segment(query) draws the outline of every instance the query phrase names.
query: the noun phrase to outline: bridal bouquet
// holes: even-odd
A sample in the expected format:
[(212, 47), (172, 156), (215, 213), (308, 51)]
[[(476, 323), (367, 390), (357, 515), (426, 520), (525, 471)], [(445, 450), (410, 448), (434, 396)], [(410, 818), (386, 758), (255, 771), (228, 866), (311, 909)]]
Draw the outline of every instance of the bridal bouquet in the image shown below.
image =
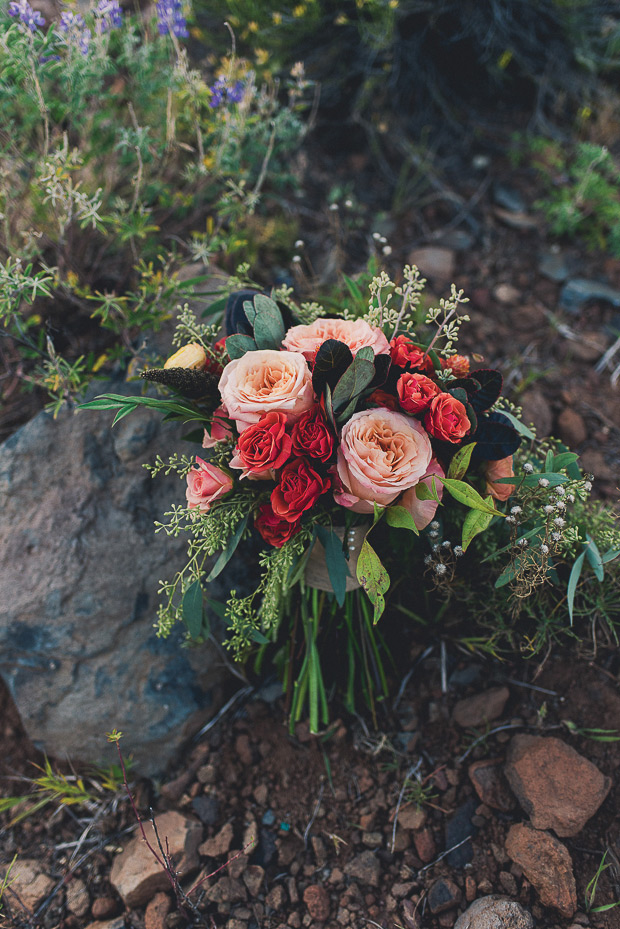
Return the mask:
[[(164, 528), (167, 533), (189, 532), (188, 564), (172, 580), (163, 582), (159, 629), (164, 636), (180, 618), (194, 640), (209, 635), (208, 605), (218, 612), (226, 624), (226, 644), (240, 661), (258, 647), (259, 656), (271, 648), (287, 691), (292, 724), (308, 709), (312, 732), (328, 721), (328, 686), (322, 662), (338, 642), (344, 703), (352, 709), (359, 687), (373, 712), (376, 698), (387, 695), (384, 643), (377, 626), (391, 583), (377, 539), (386, 536), (377, 524), (414, 537), (430, 551), (428, 562), (439, 575), (446, 566), (431, 557), (442, 510), (453, 508), (461, 531), (451, 550), (459, 558), (492, 521), (506, 519), (505, 504), (515, 486), (512, 462), (524, 428), (500, 400), (502, 378), (498, 371), (477, 367), (454, 349), (467, 300), (455, 289), (433, 309), (420, 308), (424, 283), (415, 267), (406, 267), (399, 285), (382, 273), (371, 280), (368, 301), (331, 318), (316, 304), (294, 305), (287, 290), (269, 295), (250, 290), (233, 293), (227, 303), (225, 325), (228, 335), (217, 340), (217, 325), (200, 323), (185, 307), (175, 338), (178, 350), (160, 367), (142, 373), (171, 394), (168, 398), (106, 395), (84, 405), (91, 409), (118, 409), (116, 420), (143, 404), (199, 427), (188, 438), (201, 442), (200, 454), (157, 461), (152, 471), (176, 469), (186, 482), (186, 506), (175, 505)], [(256, 532), (263, 542), (255, 572), (257, 587), (249, 595), (232, 590), (226, 604), (209, 602), (208, 583), (224, 569), (244, 539)], [(409, 566), (404, 558), (397, 571), (411, 585), (424, 586), (424, 578), (408, 576)]]

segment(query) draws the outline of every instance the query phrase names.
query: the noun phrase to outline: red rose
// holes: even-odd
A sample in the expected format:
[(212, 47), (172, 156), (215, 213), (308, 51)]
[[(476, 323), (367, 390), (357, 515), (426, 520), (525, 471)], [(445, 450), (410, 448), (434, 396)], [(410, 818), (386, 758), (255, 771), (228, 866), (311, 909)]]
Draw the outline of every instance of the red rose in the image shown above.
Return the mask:
[(399, 411), (399, 404), (397, 398), (392, 394), (381, 389), (375, 389), (369, 397), (367, 401), (369, 405), (388, 409), (394, 411)]
[(280, 548), (291, 538), (298, 533), (301, 527), (300, 520), (293, 522), (278, 517), (273, 511), (269, 503), (260, 506), (255, 521), (255, 527), (265, 541), (275, 547)]
[(454, 443), (460, 442), (471, 429), (471, 424), (468, 418), (464, 404), (448, 393), (440, 393), (432, 399), (424, 419), (424, 426), (432, 437)]
[(224, 367), (230, 359), (225, 347), (225, 338), (222, 338), (213, 344), (211, 350), (212, 354), (207, 354), (205, 370), (214, 375), (220, 376), (223, 371)]
[(298, 520), (303, 512), (312, 507), (320, 495), (329, 490), (331, 483), (330, 478), (324, 478), (314, 470), (304, 458), (296, 458), (289, 462), (281, 471), (278, 486), (271, 492), (271, 503), (274, 513), (279, 517), (291, 522)]
[(454, 376), (458, 378), (465, 377), (468, 375), (470, 368), (470, 360), (467, 356), (456, 354), (446, 358), (442, 358), (441, 363), (442, 369), (450, 368)]
[(334, 447), (334, 439), (323, 416), (318, 407), (314, 407), (303, 414), (294, 426), (292, 432), (293, 451), (300, 456), (307, 455), (325, 462), (331, 457)]
[(262, 415), (259, 421), (247, 427), (241, 434), (238, 440), (235, 457), (230, 460), (230, 467), (242, 469), (245, 474), (256, 474), (282, 467), (291, 455), (292, 445), (292, 439), (286, 432), (286, 426), (287, 418), (285, 413), (277, 412), (270, 412)]
[(434, 367), (432, 361), (422, 348), (414, 343), (404, 335), (400, 335), (390, 341), (390, 353), (392, 361), (396, 366), (403, 367), (417, 368), (429, 375), (434, 374)]
[(428, 408), (433, 398), (441, 392), (436, 383), (424, 375), (416, 373), (405, 372), (400, 377), (397, 383), (397, 391), (401, 408), (410, 414), (417, 414)]

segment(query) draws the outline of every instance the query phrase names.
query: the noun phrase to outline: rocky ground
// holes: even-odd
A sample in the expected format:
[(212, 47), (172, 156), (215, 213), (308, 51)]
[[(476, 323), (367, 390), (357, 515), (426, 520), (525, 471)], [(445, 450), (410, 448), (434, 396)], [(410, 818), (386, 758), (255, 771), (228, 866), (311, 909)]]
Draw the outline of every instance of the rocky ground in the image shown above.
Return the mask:
[[(617, 655), (567, 663), (564, 656), (550, 657), (541, 670), (533, 664), (485, 663), (449, 650), (443, 671), (438, 651), (411, 655), (415, 670), (395, 704), (384, 712), (379, 731), (368, 731), (362, 718), (336, 722), (323, 736), (313, 738), (302, 724), (291, 737), (286, 730), (277, 685), (243, 697), (181, 757), (162, 782), (135, 781), (133, 791), (154, 848), (158, 845), (148, 820), (150, 804), (162, 848), (168, 851), (182, 887), (196, 903), (198, 925), (219, 929), (281, 929), (379, 926), (383, 929), (495, 929), (536, 926), (551, 929), (620, 926), (620, 908), (600, 909), (619, 900), (618, 791), (620, 697), (615, 677)], [(188, 924), (167, 876), (140, 836), (130, 804), (123, 793), (105, 795), (90, 809), (51, 806), (1, 834), (3, 861), (19, 854), (4, 901), (10, 926), (70, 929), (180, 929)], [(25, 771), (36, 753), (19, 734), (19, 723), (5, 710), (3, 770)], [(592, 881), (606, 853), (604, 869), (592, 893)], [(599, 729), (613, 730), (610, 741), (600, 741)]]

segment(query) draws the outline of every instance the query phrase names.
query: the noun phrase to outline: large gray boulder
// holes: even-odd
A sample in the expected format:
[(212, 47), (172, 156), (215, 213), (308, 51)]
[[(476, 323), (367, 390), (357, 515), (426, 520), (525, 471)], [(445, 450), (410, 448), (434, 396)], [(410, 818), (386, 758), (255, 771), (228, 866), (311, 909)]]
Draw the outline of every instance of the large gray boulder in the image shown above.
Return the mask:
[[(124, 752), (133, 754), (141, 773), (161, 773), (182, 742), (216, 709), (216, 692), (223, 672), (214, 647), (181, 648), (182, 627), (165, 640), (157, 638), (154, 628), (160, 578), (169, 578), (184, 562), (186, 538), (155, 534), (153, 524), (176, 502), (184, 502), (184, 485), (175, 474), (152, 479), (141, 464), (192, 447), (179, 440), (184, 427), (163, 424), (160, 415), (141, 409), (111, 428), (112, 413), (63, 410), (56, 419), (42, 412), (0, 446), (0, 672), (8, 685), (31, 739), (50, 755), (95, 762), (114, 759), (113, 747), (107, 745), (105, 734), (116, 727), (124, 732)], [(97, 392), (127, 393), (130, 388), (124, 382), (103, 384)]]

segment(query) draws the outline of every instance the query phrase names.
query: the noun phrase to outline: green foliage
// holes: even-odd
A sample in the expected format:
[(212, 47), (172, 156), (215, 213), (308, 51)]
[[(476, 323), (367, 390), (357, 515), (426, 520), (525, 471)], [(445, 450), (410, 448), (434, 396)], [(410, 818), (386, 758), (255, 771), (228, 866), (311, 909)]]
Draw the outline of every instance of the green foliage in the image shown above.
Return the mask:
[[(182, 283), (175, 272), (182, 258), (208, 263), (212, 255), (238, 252), (252, 235), (252, 217), (264, 195), (278, 196), (294, 184), (291, 156), (305, 132), (301, 116), (307, 84), (301, 68), (280, 87), (273, 83), (258, 84), (247, 63), (230, 56), (219, 62), (210, 55), (210, 72), (195, 69), (175, 35), (159, 35), (155, 21), (125, 14), (122, 27), (105, 32), (95, 29), (92, 12), (84, 18), (93, 31), (86, 53), (55, 23), (33, 32), (0, 13), (0, 51), (3, 61), (0, 98), (0, 325), (22, 351), (30, 380), (48, 389), (54, 413), (96, 373), (121, 357), (135, 352), (132, 343), (139, 331), (156, 329), (199, 289), (200, 279)], [(217, 78), (238, 90), (234, 99), (218, 98), (210, 85)], [(96, 350), (91, 354), (78, 351), (78, 335), (89, 328)], [(59, 355), (57, 331), (66, 347)], [(54, 324), (46, 335), (46, 323), (52, 318)]]
[(542, 210), (552, 235), (571, 238), (579, 237), (593, 250), (607, 251), (616, 258), (620, 257), (620, 167), (607, 148), (586, 141), (572, 146), (561, 145), (554, 141), (538, 138), (529, 142), (529, 157), (545, 185), (545, 194), (535, 205)]
[(602, 856), (600, 862), (594, 875), (587, 885), (584, 893), (586, 913), (600, 913), (608, 911), (620, 905), (620, 901), (615, 901), (610, 903), (594, 906), (595, 898), (597, 893), (599, 881), (603, 873), (612, 866), (612, 861), (606, 861), (610, 849), (606, 849)]

